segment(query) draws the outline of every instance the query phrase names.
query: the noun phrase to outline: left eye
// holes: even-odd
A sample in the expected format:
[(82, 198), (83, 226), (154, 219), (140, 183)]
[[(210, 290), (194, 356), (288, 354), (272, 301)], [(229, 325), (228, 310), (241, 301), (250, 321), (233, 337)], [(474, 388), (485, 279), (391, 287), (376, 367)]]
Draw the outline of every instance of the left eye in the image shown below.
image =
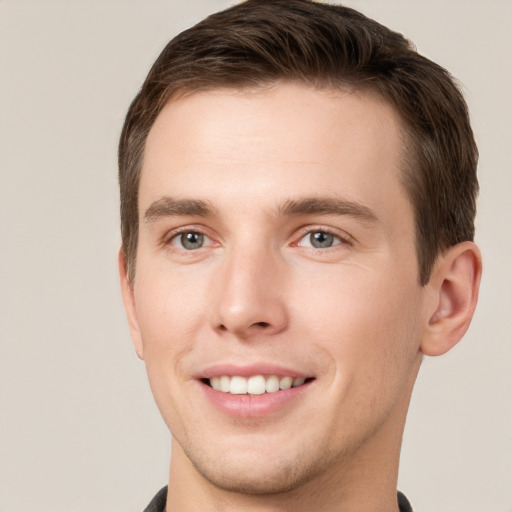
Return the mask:
[(189, 251), (199, 249), (212, 242), (206, 235), (198, 232), (190, 231), (188, 232), (183, 232), (176, 235), (171, 239), (171, 244), (181, 249), (184, 249)]
[(320, 249), (325, 248), (329, 248), (338, 244), (341, 243), (341, 239), (333, 234), (323, 231), (314, 231), (307, 234), (299, 241), (298, 245), (304, 247), (311, 247)]

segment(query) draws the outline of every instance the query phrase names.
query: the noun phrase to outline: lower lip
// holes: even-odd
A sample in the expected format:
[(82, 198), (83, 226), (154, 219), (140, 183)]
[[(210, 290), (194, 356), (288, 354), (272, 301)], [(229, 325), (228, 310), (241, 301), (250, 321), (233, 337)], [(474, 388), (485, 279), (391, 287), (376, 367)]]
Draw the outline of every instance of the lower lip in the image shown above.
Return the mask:
[(247, 394), (241, 395), (232, 394), (214, 390), (213, 388), (202, 382), (199, 383), (208, 400), (219, 410), (224, 413), (231, 416), (237, 417), (258, 418), (272, 414), (292, 406), (310, 387), (314, 381), (310, 381), (300, 386), (271, 393), (266, 393), (259, 395), (251, 395)]

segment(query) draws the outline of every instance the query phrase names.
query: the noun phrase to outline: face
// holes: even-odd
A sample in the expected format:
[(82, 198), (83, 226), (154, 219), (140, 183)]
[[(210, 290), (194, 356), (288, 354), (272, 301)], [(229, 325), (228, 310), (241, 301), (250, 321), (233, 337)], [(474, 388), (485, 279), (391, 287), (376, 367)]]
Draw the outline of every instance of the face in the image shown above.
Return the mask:
[(412, 209), (399, 179), (402, 150), (399, 120), (391, 108), (376, 97), (352, 92), (314, 90), (304, 86), (283, 83), (270, 88), (247, 92), (224, 90), (196, 93), (170, 102), (158, 117), (148, 137), (139, 195), (140, 226), (135, 283), (125, 294), (136, 350), (145, 362), (154, 396), (174, 439), (173, 457), (218, 487), (249, 492), (279, 492), (338, 471), (391, 446), (398, 448), (408, 400), (420, 360), (418, 349), (426, 317), (424, 289), (419, 285)]

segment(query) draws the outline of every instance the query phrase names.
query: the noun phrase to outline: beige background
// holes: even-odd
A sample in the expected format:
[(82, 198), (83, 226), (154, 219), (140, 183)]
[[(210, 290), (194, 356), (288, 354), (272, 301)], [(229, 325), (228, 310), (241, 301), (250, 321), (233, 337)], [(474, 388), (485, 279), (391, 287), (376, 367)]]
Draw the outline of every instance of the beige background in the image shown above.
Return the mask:
[[(165, 1), (149, 0), (0, 0), (0, 295), (0, 512), (141, 511), (155, 491), (166, 482), (169, 451), (169, 437), (151, 398), (143, 367), (132, 351), (119, 296), (115, 260), (119, 243), (116, 174), (116, 145), (124, 114), (156, 55), (171, 36), (206, 15), (232, 3), (226, 0)], [(512, 98), (512, 1), (353, 0), (347, 3), (414, 39), (420, 51), (450, 69), (464, 84), (481, 152), (478, 238), (486, 262), (479, 310), (467, 337), (453, 352), (441, 358), (424, 361), (406, 430), (399, 485), (414, 503), (416, 512), (512, 512), (512, 262)]]

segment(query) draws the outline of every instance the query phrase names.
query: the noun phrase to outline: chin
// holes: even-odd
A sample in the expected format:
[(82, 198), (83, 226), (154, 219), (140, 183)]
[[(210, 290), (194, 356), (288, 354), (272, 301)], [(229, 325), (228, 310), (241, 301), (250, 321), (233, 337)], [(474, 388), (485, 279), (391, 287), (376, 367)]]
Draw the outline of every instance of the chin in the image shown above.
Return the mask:
[(231, 492), (249, 495), (274, 495), (288, 492), (300, 487), (328, 469), (327, 454), (319, 454), (315, 457), (306, 457), (302, 451), (298, 450), (293, 454), (277, 454), (272, 455), (261, 452), (258, 457), (245, 456), (238, 453), (233, 453), (214, 461), (208, 456), (203, 457), (196, 453), (191, 454), (184, 451), (200, 475), (211, 484), (220, 489)]
[(195, 467), (204, 478), (216, 487), (223, 490), (231, 492), (249, 495), (274, 495), (289, 492), (301, 486), (310, 479), (308, 471), (297, 471), (297, 468), (290, 465), (284, 465), (278, 468), (266, 468), (265, 470), (255, 471), (253, 467), (235, 468), (204, 466), (195, 465)]

